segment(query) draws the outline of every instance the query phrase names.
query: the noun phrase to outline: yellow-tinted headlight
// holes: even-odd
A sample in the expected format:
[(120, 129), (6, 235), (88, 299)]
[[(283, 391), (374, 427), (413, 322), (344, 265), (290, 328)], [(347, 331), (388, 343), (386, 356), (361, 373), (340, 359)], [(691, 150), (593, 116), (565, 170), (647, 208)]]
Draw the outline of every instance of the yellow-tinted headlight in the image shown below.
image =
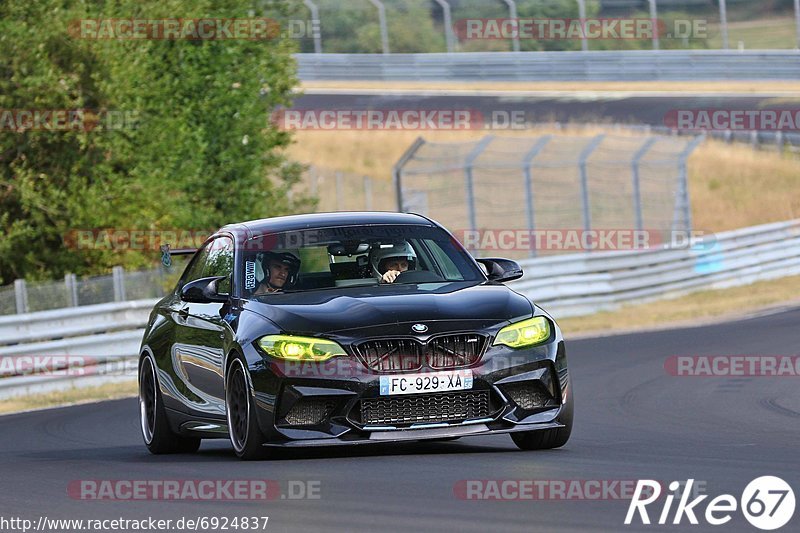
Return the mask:
[(512, 348), (517, 348), (533, 346), (544, 342), (549, 339), (551, 330), (549, 321), (544, 317), (538, 316), (509, 325), (500, 330), (493, 344), (496, 345), (505, 345)]
[(336, 356), (347, 355), (343, 348), (334, 341), (324, 339), (286, 335), (269, 335), (259, 339), (259, 344), (266, 353), (274, 357), (286, 360), (301, 361), (324, 361)]

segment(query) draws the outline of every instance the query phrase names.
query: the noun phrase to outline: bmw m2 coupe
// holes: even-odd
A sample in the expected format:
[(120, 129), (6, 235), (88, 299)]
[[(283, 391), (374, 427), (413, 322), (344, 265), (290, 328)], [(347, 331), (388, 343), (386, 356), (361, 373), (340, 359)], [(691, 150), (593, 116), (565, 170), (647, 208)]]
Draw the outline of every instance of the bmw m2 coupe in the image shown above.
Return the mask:
[(155, 305), (144, 335), (139, 362), (140, 427), (146, 445), (153, 454), (197, 451), (202, 439), (228, 438), (240, 459), (265, 457), (276, 447), (319, 446), (439, 439), (508, 433), (520, 449), (558, 448), (569, 440), (573, 418), (573, 400), (562, 333), (550, 315), (504, 283), (524, 275), (518, 264), (506, 259), (474, 259), (446, 229), (421, 215), (399, 213), (336, 213), (287, 216), (224, 226), (195, 252), (175, 289)]

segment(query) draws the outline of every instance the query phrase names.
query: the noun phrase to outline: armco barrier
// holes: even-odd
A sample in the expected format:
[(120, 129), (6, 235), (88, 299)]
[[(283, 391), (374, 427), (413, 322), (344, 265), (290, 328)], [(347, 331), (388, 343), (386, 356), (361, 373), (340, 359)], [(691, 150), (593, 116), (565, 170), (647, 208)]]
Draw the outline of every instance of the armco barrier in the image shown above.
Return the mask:
[(756, 50), (746, 51), (724, 50), (630, 50), (619, 51), (495, 52), (403, 54), (296, 54), (299, 78), (303, 81), (332, 80), (419, 81), (447, 80), (460, 81), (638, 81), (661, 80), (687, 81), (740, 80), (800, 80), (800, 53), (796, 50)]
[[(800, 275), (800, 219), (758, 226), (716, 234), (716, 240), (702, 249), (664, 249), (639, 252), (596, 252), (539, 258), (521, 261), (526, 276), (509, 285), (558, 317), (573, 316), (614, 309), (624, 304), (672, 297), (700, 290), (749, 284), (757, 281), (792, 275)], [(130, 365), (134, 365), (146, 321), (154, 299), (74, 308), (0, 318), (0, 357), (35, 355), (58, 355), (85, 356), (96, 368), (88, 368), (84, 375), (58, 376), (27, 375), (0, 379), (0, 398), (75, 386), (136, 379)], [(118, 369), (126, 364), (129, 370), (121, 375)], [(110, 361), (116, 364), (102, 366)]]
[(3, 346), (62, 338), (66, 338), (130, 329), (134, 325), (144, 326), (156, 300), (154, 299), (74, 307), (14, 315), (0, 316), (0, 350)]
[[(0, 317), (0, 358), (6, 357), (25, 358), (52, 356), (66, 356), (70, 358), (70, 366), (81, 367), (77, 371), (50, 373), (46, 375), (22, 375), (0, 379), (0, 399), (29, 394), (135, 379), (135, 372), (129, 371), (135, 365), (148, 316), (156, 300), (140, 300), (69, 308)], [(82, 367), (84, 357), (88, 367)]]
[(639, 252), (595, 252), (534, 259), (519, 262), (525, 271), (524, 279), (510, 284), (514, 289), (525, 294), (542, 307), (560, 317), (589, 314), (604, 310), (613, 310), (625, 304), (678, 296), (698, 290), (744, 285), (757, 281), (792, 275), (800, 275), (800, 220), (753, 227), (717, 234), (716, 242), (707, 247), (688, 249), (668, 249)]

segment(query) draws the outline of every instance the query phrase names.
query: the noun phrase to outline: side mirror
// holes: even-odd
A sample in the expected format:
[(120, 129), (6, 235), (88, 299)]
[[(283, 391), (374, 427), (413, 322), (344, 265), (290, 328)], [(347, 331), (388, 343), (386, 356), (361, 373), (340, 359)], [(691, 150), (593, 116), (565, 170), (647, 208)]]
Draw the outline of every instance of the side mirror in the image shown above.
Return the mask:
[(197, 303), (223, 303), (228, 301), (230, 295), (223, 293), (219, 293), (217, 287), (219, 281), (227, 279), (227, 276), (216, 276), (214, 277), (201, 278), (187, 283), (181, 288), (180, 295), (181, 299), (188, 302)]
[(490, 281), (505, 282), (521, 278), (523, 275), (523, 269), (514, 261), (501, 258), (483, 258), (475, 260), (486, 268), (487, 276)]

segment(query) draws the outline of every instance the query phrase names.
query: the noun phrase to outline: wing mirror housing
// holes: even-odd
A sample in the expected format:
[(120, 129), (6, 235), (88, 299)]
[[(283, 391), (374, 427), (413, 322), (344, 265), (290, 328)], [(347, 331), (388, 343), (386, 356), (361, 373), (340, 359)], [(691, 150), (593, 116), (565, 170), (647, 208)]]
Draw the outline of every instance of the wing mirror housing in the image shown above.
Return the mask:
[(218, 292), (217, 284), (221, 281), (227, 279), (227, 276), (215, 276), (211, 277), (201, 278), (187, 283), (180, 289), (180, 296), (183, 301), (194, 303), (223, 303), (227, 302), (230, 294)]
[(505, 282), (520, 279), (523, 275), (523, 271), (519, 264), (512, 260), (500, 258), (483, 258), (475, 260), (479, 263), (484, 266), (489, 280), (497, 282)]

